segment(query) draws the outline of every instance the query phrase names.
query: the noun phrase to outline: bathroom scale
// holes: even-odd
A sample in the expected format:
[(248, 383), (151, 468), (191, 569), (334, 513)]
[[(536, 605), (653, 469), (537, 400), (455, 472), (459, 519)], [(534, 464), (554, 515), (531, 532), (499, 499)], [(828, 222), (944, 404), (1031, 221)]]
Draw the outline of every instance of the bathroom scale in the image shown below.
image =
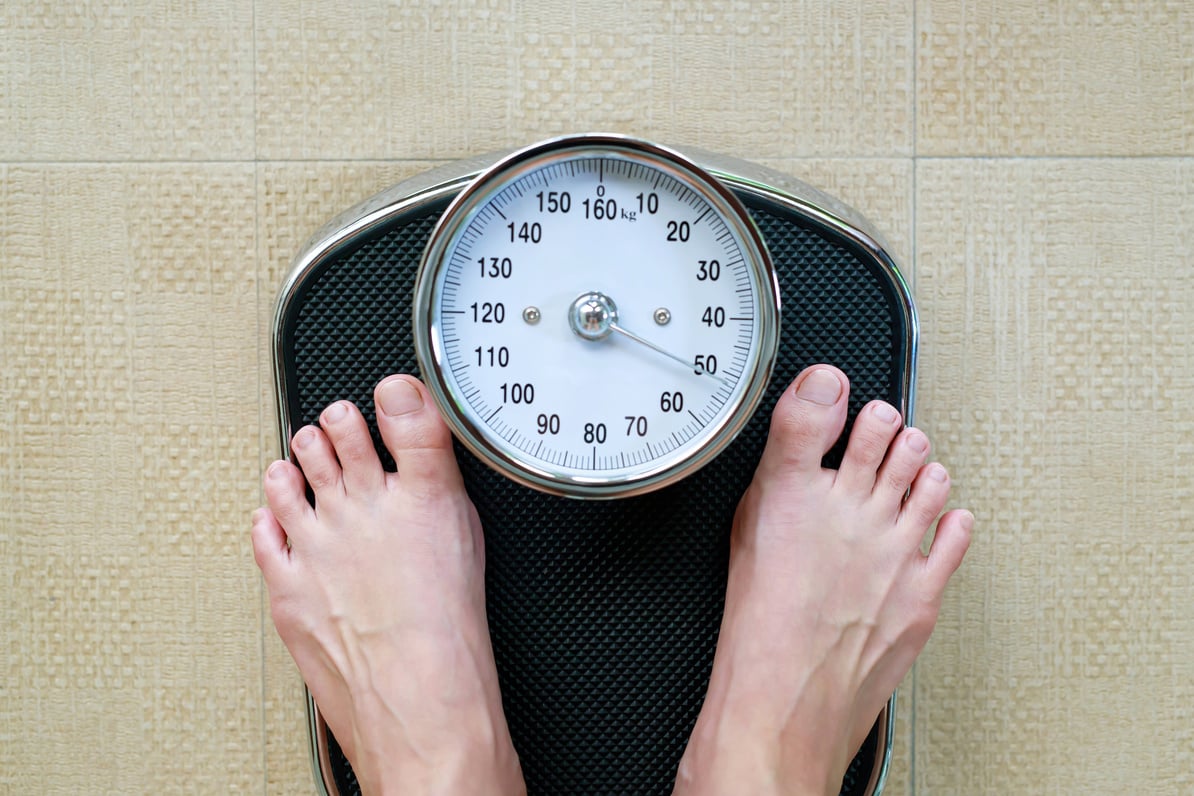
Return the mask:
[[(398, 184), (329, 221), (299, 252), (278, 298), (272, 339), (281, 436), (284, 442), (335, 400), (353, 400), (367, 418), (384, 465), (394, 466), (377, 433), (371, 392), (383, 376), (409, 372), (423, 379), (454, 434), (456, 455), (485, 532), (487, 611), (506, 716), (530, 794), (669, 794), (707, 687), (723, 609), (732, 517), (764, 447), (772, 408), (785, 387), (808, 365), (826, 361), (851, 378), (849, 425), (867, 401), (885, 399), (911, 417), (917, 337), (916, 309), (893, 256), (869, 223), (848, 206), (792, 177), (738, 159), (616, 135), (566, 135), (516, 150), (449, 164)], [(894, 694), (846, 771), (840, 794), (870, 796), (882, 791), (893, 744)], [(360, 793), (354, 773), (309, 695), (305, 694), (316, 790), (334, 796)], [(836, 467), (845, 435), (824, 460)]]

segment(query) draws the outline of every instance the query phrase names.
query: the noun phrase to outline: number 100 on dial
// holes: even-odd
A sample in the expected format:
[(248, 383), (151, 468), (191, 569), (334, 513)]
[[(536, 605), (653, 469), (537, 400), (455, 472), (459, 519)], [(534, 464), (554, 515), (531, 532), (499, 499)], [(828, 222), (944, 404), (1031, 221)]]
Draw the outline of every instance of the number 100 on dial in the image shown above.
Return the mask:
[(610, 499), (664, 487), (707, 463), (731, 441), (758, 406), (772, 368), (778, 336), (779, 298), (773, 268), (762, 240), (741, 203), (725, 186), (680, 154), (646, 142), (618, 136), (586, 135), (555, 139), (518, 152), (478, 176), (453, 201), (433, 233), (419, 271), (414, 304), (416, 353), (434, 398), (453, 431), (473, 453), (509, 477), (534, 488), (574, 497)]

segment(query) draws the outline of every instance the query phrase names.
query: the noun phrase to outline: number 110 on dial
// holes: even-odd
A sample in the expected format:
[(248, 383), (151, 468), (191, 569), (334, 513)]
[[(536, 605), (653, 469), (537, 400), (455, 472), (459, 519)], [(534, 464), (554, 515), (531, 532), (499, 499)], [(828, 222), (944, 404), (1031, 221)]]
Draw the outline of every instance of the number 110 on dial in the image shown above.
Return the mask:
[(726, 447), (755, 410), (771, 373), (778, 335), (779, 295), (769, 256), (744, 207), (727, 188), (682, 155), (643, 141), (606, 134), (559, 138), (518, 152), (482, 173), (457, 196), (434, 231), (418, 274), (414, 310), (416, 351), (435, 400), (455, 434), (476, 455), (512, 479), (538, 489), (572, 497), (613, 498), (661, 488), (693, 472)]

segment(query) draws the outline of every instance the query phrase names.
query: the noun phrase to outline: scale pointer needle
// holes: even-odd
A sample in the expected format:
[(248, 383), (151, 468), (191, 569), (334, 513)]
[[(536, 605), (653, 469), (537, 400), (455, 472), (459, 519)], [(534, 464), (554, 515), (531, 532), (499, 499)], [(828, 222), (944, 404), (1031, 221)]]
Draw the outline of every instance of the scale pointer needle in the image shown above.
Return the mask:
[(662, 355), (669, 358), (701, 375), (707, 375), (728, 387), (732, 386), (726, 379), (709, 372), (702, 367), (696, 366), (692, 363), (629, 331), (615, 323), (608, 323), (609, 329), (653, 350)]

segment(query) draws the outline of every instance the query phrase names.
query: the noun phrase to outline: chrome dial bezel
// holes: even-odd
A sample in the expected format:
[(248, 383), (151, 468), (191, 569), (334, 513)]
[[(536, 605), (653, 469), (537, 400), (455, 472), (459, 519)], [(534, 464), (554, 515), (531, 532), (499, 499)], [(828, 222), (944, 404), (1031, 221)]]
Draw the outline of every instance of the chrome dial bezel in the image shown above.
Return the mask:
[[(659, 145), (626, 136), (607, 134), (580, 134), (552, 139), (514, 152), (481, 173), (455, 197), (432, 232), (417, 275), (413, 308), (414, 345), (421, 372), (437, 405), (454, 434), (471, 453), (515, 482), (553, 494), (582, 499), (613, 499), (638, 495), (671, 485), (704, 467), (729, 445), (753, 415), (766, 390), (775, 361), (779, 337), (780, 303), (778, 280), (765, 243), (743, 204), (727, 186), (682, 154)], [(659, 458), (650, 468), (636, 473), (579, 475), (535, 459), (489, 433), (464, 412), (445, 373), (447, 364), (439, 318), (434, 309), (440, 299), (437, 275), (444, 268), (455, 240), (492, 198), (529, 173), (568, 159), (611, 157), (642, 164), (661, 171), (697, 193), (730, 228), (739, 243), (758, 303), (753, 333), (757, 344), (738, 381), (746, 385), (728, 409), (683, 445)]]

